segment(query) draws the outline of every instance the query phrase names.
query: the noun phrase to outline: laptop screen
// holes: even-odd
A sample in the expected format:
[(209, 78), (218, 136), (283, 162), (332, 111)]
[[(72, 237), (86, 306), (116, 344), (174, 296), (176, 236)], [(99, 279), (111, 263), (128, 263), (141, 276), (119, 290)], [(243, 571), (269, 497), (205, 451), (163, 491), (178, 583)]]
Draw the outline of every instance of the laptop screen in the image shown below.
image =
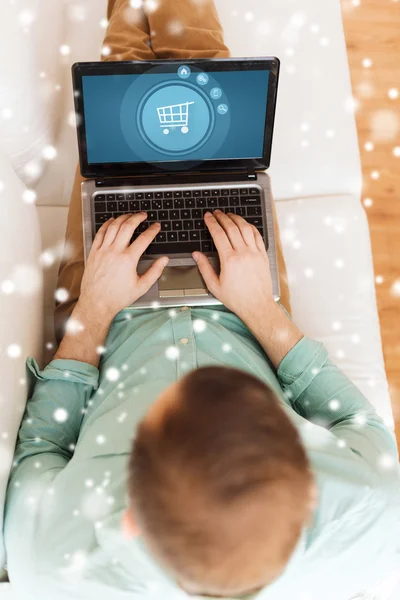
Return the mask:
[(159, 166), (174, 163), (178, 169), (180, 163), (193, 164), (214, 161), (261, 161), (265, 155), (266, 137), (268, 133), (267, 121), (269, 88), (271, 81), (271, 71), (266, 64), (260, 63), (249, 69), (224, 68), (222, 63), (220, 70), (208, 69), (206, 64), (174, 61), (173, 65), (156, 66), (142, 73), (120, 73), (82, 74), (80, 85), (81, 100), (80, 105), (84, 136), (83, 145), (88, 166), (129, 164), (133, 166), (145, 163)]

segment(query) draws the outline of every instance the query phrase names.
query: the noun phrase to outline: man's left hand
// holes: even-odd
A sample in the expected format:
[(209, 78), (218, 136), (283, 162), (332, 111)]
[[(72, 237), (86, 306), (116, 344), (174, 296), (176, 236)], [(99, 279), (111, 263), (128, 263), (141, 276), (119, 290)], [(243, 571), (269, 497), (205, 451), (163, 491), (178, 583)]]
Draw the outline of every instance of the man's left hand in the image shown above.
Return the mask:
[(87, 309), (98, 312), (101, 316), (112, 320), (118, 312), (130, 305), (146, 293), (159, 278), (169, 260), (166, 256), (155, 261), (145, 274), (138, 276), (137, 267), (141, 256), (160, 231), (160, 223), (154, 223), (131, 244), (131, 238), (137, 228), (148, 216), (142, 212), (131, 215), (123, 215), (115, 219), (111, 219), (104, 223), (97, 233), (88, 258), (82, 281), (79, 304)]

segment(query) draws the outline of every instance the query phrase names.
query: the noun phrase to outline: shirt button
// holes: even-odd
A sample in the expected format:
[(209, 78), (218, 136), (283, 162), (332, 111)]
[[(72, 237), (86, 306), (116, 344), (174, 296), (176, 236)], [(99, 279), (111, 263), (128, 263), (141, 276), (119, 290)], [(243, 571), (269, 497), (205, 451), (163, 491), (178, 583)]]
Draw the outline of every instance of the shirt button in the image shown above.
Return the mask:
[(187, 344), (189, 342), (188, 338), (183, 338), (180, 340), (181, 344)]
[(184, 306), (184, 308), (183, 306), (181, 310), (184, 311), (188, 310), (190, 308), (186, 306)]

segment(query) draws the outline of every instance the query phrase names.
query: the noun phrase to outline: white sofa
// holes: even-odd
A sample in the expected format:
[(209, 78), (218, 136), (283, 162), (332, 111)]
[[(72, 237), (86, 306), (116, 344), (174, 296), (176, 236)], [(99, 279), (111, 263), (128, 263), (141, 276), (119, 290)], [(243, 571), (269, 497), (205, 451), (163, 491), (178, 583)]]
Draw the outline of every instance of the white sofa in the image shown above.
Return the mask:
[[(339, 0), (304, 0), (300, 6), (291, 0), (247, 0), (245, 9), (241, 0), (216, 0), (228, 43), (234, 56), (278, 55), (282, 65), (271, 173), (292, 295), (293, 317), (306, 334), (324, 342), (332, 357), (372, 401), (389, 426), (394, 426), (383, 362), (368, 227), (361, 201), (361, 171)], [(53, 343), (52, 314), (57, 270), (65, 229), (69, 198), (77, 159), (76, 136), (73, 123), (70, 65), (77, 60), (98, 60), (104, 30), (99, 22), (105, 17), (106, 0), (87, 0), (59, 2), (52, 0), (25, 0), (24, 4), (3, 0), (0, 10), (0, 48), (3, 56), (13, 55), (12, 67), (3, 61), (0, 70), (0, 205), (3, 209), (0, 240), (0, 479), (0, 522), (7, 478), (19, 422), (26, 399), (24, 359), (31, 354), (44, 364), (51, 354), (45, 345)], [(11, 584), (0, 584), (0, 599), (12, 598)], [(394, 586), (391, 581), (377, 598), (389, 598)], [(57, 148), (57, 158), (47, 161), (51, 153), (48, 146)], [(34, 198), (26, 189), (36, 191), (36, 206), (25, 201)], [(5, 557), (0, 543), (0, 568)]]

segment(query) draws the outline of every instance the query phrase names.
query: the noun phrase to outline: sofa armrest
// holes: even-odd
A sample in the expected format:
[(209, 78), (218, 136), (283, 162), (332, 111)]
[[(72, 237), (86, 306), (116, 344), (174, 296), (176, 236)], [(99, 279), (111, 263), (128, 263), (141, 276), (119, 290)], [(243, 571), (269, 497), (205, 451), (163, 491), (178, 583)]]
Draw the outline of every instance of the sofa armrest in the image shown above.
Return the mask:
[[(1, 383), (0, 398), (0, 523), (3, 523), (3, 508), (9, 472), (11, 467), (17, 434), (26, 403), (27, 391), (25, 375), (25, 359), (29, 354), (41, 360), (43, 311), (42, 306), (42, 272), (40, 266), (41, 239), (36, 207), (23, 200), (25, 188), (15, 173), (10, 161), (6, 156), (0, 154), (0, 198), (3, 211), (3, 218), (0, 225), (0, 313), (1, 317), (0, 340), (0, 379)], [(0, 570), (4, 563), (5, 555), (2, 535), (0, 535)]]

